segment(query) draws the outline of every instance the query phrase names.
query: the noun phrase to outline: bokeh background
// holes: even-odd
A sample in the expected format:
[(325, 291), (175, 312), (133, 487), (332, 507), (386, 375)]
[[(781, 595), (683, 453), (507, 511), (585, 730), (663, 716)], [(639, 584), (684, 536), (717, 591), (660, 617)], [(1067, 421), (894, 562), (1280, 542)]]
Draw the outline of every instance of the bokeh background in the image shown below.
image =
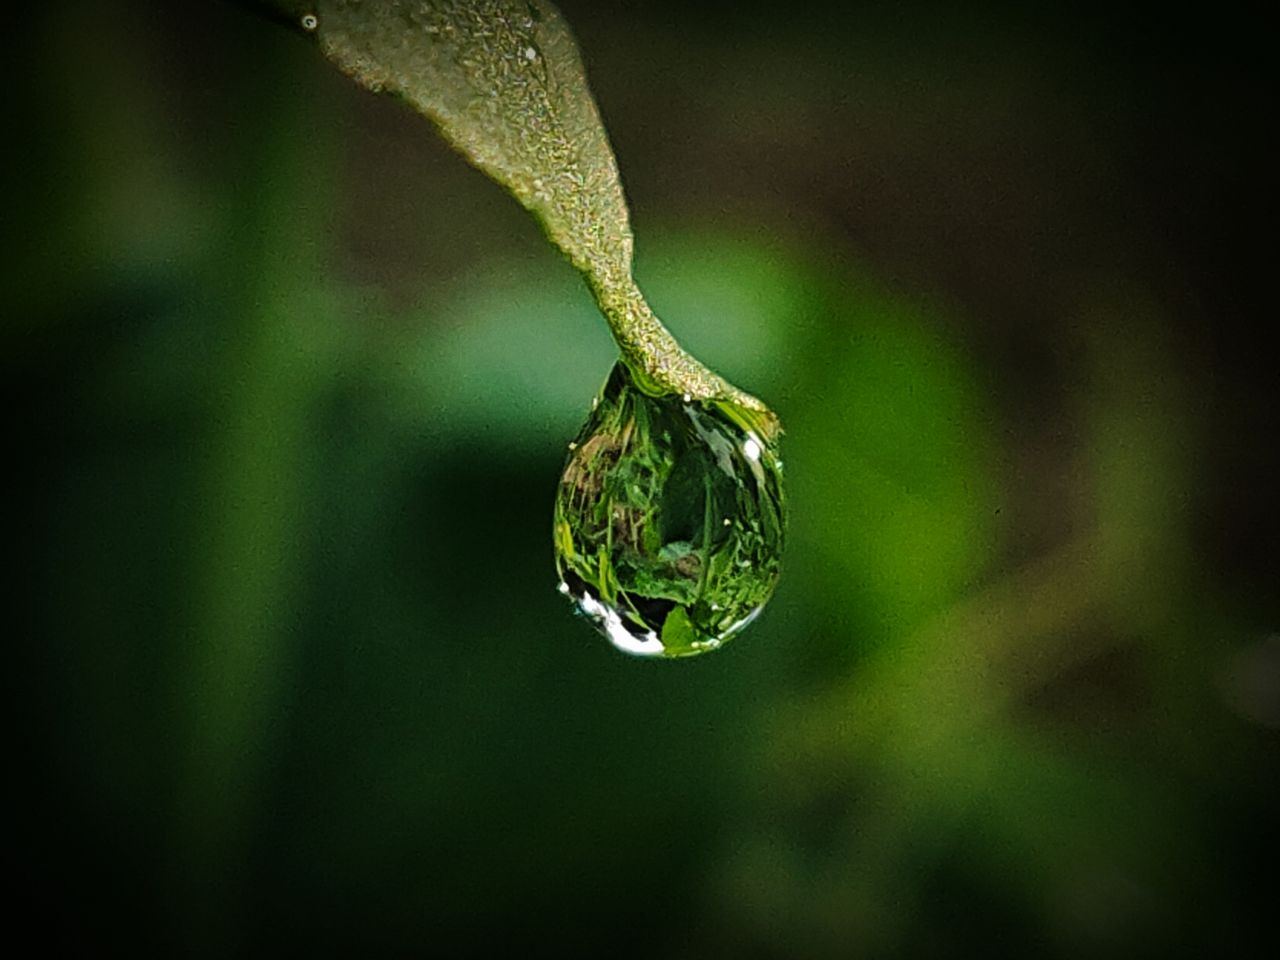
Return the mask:
[(783, 582), (762, 620), (723, 652), (684, 663), (639, 662), (614, 652), (554, 591), (549, 509), (564, 454), (613, 358), (609, 338), (581, 283), (514, 201), (448, 151), (422, 119), (340, 77), (303, 38), (229, 3), (40, 4), (10, 22), (2, 360), (9, 449), (10, 613), (16, 907), (46, 944), (169, 953), (484, 954), (499, 950), (652, 957), (1260, 955), (1275, 937), (1280, 659), (1275, 365), (1258, 332), (1275, 314), (1254, 297), (1263, 181), (1247, 173), (1262, 148), (1264, 33), (1224, 8), (1155, 17), (1098, 8), (842, 5), (798, 12), (775, 5), (566, 1), (634, 208), (640, 285), (693, 352), (779, 410), (785, 425), (792, 523)]

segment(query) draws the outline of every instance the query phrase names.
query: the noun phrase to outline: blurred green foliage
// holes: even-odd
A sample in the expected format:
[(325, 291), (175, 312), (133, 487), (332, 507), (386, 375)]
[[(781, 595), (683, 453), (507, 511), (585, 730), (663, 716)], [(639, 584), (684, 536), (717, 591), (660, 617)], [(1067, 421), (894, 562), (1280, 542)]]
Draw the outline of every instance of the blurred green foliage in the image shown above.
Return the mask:
[(1127, 22), (1010, 15), (811, 13), (777, 26), (766, 11), (566, 3), (618, 154), (637, 225), (639, 281), (687, 347), (780, 411), (793, 518), (783, 581), (764, 617), (725, 652), (676, 665), (620, 657), (554, 591), (549, 512), (564, 453), (614, 355), (588, 294), (512, 201), (446, 150), (410, 111), (355, 90), (297, 37), (233, 8), (117, 3), (52, 5), (19, 17), (14, 34), (23, 82), (8, 106), (24, 143), (5, 163), (7, 312), (2, 330), (12, 475), (20, 876), (44, 943), (188, 952), (490, 953), (512, 943), (635, 956), (1251, 955), (1274, 899), (1278, 624), (1273, 373), (1249, 336), (1234, 259), (1224, 256), (1244, 139), (1217, 95), (1237, 86), (1215, 57), (1230, 32), (1201, 31), (1204, 56), (1188, 65)]

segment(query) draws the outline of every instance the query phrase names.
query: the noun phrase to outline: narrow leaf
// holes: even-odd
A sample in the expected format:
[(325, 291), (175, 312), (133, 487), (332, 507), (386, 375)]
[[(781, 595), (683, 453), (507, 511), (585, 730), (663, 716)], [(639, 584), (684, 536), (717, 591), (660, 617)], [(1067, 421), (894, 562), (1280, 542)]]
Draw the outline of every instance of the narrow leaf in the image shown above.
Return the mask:
[(532, 0), (384, 0), (380, 2), (329, 0), (318, 5), (318, 31), (323, 53), (364, 86), (397, 94), (433, 121), (456, 149), (505, 188), (539, 220), (550, 238), (582, 273), (604, 277), (630, 273), (632, 236), (616, 163), (586, 80), (576, 45), (561, 15), (549, 4)]
[(649, 308), (631, 276), (633, 240), (615, 159), (588, 84), (576, 44), (561, 14), (546, 0), (319, 0), (315, 14), (303, 18), (306, 28), (316, 30), (323, 53), (364, 87), (396, 94), (434, 122), (457, 151), (503, 186), (538, 219), (550, 239), (583, 274), (625, 357), (641, 382), (656, 392), (675, 392), (734, 401), (751, 413), (766, 436), (776, 433), (776, 419), (758, 400), (733, 388), (684, 351)]

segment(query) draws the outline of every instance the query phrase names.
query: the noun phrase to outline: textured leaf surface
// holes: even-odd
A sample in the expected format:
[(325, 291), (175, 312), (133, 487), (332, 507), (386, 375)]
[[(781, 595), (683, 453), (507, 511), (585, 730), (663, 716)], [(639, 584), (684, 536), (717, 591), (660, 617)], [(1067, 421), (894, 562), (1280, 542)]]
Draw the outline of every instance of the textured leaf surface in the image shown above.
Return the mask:
[(581, 272), (601, 276), (630, 274), (632, 240), (616, 163), (588, 87), (576, 45), (562, 17), (550, 4), (520, 0), (457, 0), (450, 2), (333, 0), (318, 5), (318, 32), (324, 54), (366, 87), (395, 93), (436, 123), (453, 146), (506, 189), (537, 217), (549, 236)]
[(316, 28), (324, 54), (365, 87), (398, 95), (434, 122), (457, 151), (511, 192), (540, 222), (550, 239), (585, 277), (638, 381), (655, 392), (729, 399), (757, 413), (765, 435), (777, 432), (776, 419), (758, 400), (733, 388), (684, 351), (649, 308), (632, 277), (632, 233), (616, 164), (571, 33), (557, 10), (542, 0), (330, 0), (317, 5)]

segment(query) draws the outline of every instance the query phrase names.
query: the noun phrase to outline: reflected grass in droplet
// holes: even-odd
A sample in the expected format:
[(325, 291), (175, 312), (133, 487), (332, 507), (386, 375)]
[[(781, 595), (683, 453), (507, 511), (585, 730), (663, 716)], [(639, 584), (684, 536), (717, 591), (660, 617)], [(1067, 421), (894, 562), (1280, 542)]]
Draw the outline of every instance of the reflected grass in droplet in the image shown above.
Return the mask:
[(775, 446), (776, 422), (727, 400), (698, 400), (675, 394), (654, 396), (639, 389), (625, 363), (616, 364), (584, 428), (571, 446), (555, 502), (554, 541), (561, 588), (618, 648), (638, 655), (680, 657), (715, 649), (746, 627), (768, 601), (778, 580), (784, 533), (784, 512), (781, 465)]

